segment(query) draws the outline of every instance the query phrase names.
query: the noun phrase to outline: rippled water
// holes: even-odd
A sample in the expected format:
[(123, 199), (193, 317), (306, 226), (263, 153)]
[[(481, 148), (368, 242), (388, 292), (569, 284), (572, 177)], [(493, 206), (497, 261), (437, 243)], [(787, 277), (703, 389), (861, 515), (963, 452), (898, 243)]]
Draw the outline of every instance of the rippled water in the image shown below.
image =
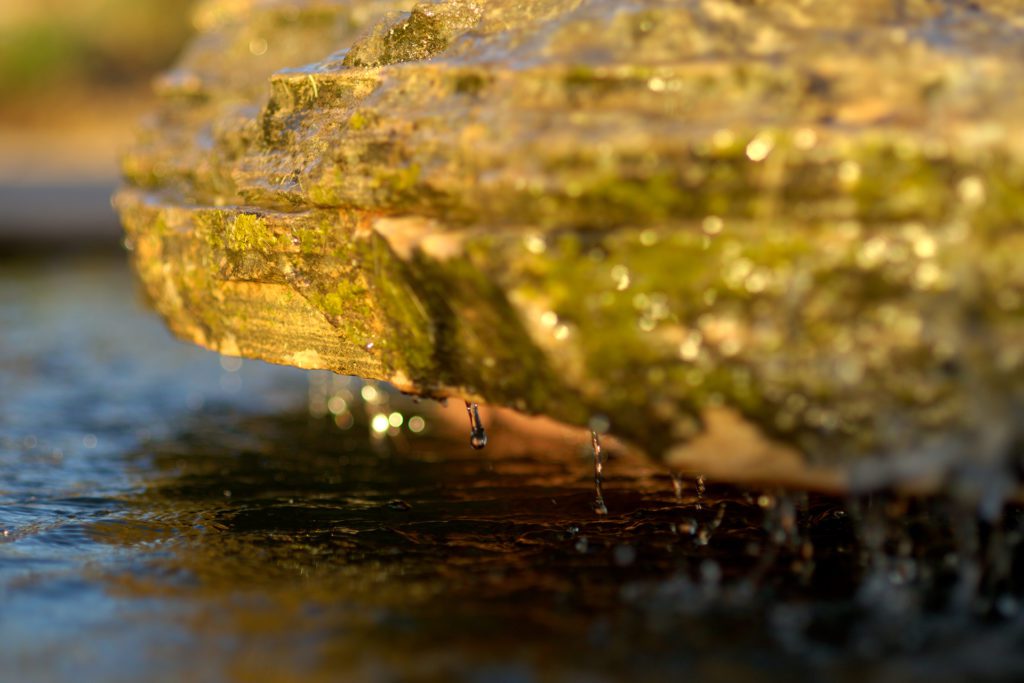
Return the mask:
[[(1022, 580), (1021, 513), (1012, 508), (998, 527), (979, 526), (948, 502), (886, 499), (848, 501), (770, 491), (738, 491), (709, 482), (700, 496), (691, 482), (678, 502), (666, 473), (613, 453), (606, 469), (607, 517), (594, 515), (589, 441), (490, 412), (488, 449), (470, 449), (464, 408), (415, 403), (374, 386), (364, 403), (358, 382), (315, 376), (314, 389), (336, 397), (326, 417), (309, 416), (309, 377), (299, 370), (228, 360), (175, 342), (137, 300), (130, 275), (118, 257), (0, 262), (0, 667), (2, 680), (240, 680), (664, 680), (668, 677), (695, 680), (1004, 680), (1024, 676), (1024, 624), (1017, 613)], [(373, 416), (394, 413), (403, 420), (373, 431)]]

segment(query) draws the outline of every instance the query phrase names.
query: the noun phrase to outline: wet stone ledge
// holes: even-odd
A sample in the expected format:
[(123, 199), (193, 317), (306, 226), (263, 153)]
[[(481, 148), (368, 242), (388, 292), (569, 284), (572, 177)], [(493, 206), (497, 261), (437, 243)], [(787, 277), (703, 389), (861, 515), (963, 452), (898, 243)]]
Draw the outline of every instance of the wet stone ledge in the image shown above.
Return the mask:
[(675, 469), (733, 481), (789, 483), (835, 489), (950, 485), (980, 499), (999, 499), (1015, 488), (1024, 383), (1024, 194), (1024, 3), (1013, 0), (800, 1), (512, 0), (242, 2), (218, 0), (197, 8), (198, 38), (157, 86), (162, 102), (123, 159), (124, 187), (116, 198), (136, 268), (153, 304), (177, 336), (223, 353), (389, 381), (407, 392), (499, 404), (603, 429)]

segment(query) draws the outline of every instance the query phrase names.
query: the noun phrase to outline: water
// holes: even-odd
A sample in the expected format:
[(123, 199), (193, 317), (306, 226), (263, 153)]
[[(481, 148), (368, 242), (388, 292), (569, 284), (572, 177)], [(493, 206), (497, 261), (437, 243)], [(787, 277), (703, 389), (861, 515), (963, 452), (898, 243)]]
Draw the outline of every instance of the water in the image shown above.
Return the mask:
[(474, 402), (466, 402), (465, 404), (467, 413), (470, 421), (470, 444), (473, 449), (479, 450), (485, 448), (487, 444), (487, 435), (480, 416), (478, 404)]
[(670, 475), (673, 487), (673, 491), (675, 496), (678, 501), (682, 501), (684, 489), (684, 479), (682, 474), (678, 472), (672, 471)]
[(593, 456), (594, 482), (594, 489), (595, 493), (594, 508), (595, 513), (601, 515), (608, 515), (608, 509), (604, 499), (603, 490), (603, 470), (604, 464), (602, 456), (602, 448), (599, 435), (597, 431), (590, 431)]
[(118, 258), (0, 263), (0, 670), (4, 680), (97, 681), (465, 680), (470, 681), (601, 680), (1003, 680), (1024, 677), (1024, 621), (1021, 616), (1024, 516), (1014, 507), (990, 525), (948, 501), (876, 497), (848, 500), (779, 491), (741, 491), (712, 482), (674, 494), (669, 474), (616, 452), (603, 482), (609, 515), (596, 515), (588, 435), (483, 409), (492, 439), (484, 452), (466, 445), (462, 408), (412, 402), (376, 385), (257, 363), (224, 358), (175, 342), (132, 296), (132, 279)]

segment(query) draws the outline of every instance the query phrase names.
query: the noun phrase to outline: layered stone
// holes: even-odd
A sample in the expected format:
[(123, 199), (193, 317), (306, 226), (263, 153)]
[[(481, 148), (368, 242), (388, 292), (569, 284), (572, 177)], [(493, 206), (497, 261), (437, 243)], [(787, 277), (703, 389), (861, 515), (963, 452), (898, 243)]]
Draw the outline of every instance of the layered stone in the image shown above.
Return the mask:
[(213, 2), (198, 11), (203, 32), (176, 70), (158, 83), (164, 104), (123, 161), (127, 186), (117, 197), (138, 269), (154, 304), (178, 335), (226, 353), (386, 380), (409, 392), (484, 400), (581, 424), (601, 415), (615, 434), (680, 468), (709, 469), (726, 477), (869, 486), (1009, 465), (1015, 455), (1024, 352), (1024, 268), (1014, 256), (1022, 244), (1023, 3), (922, 0), (850, 3), (617, 0), (445, 1), (409, 7), (397, 2)]

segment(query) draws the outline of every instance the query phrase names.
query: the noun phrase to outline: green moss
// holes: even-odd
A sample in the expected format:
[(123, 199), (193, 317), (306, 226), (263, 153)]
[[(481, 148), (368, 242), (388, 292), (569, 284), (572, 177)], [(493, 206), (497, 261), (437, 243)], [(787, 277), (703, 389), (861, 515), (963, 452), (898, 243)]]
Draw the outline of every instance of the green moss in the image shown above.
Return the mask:
[(373, 182), (375, 187), (379, 189), (381, 199), (393, 205), (398, 205), (413, 198), (421, 175), (421, 166), (416, 162), (392, 168), (380, 168), (375, 172)]
[(322, 170), (320, 176), (313, 182), (306, 186), (306, 193), (312, 206), (321, 207), (337, 206), (342, 203), (339, 190), (342, 185), (342, 171), (333, 165)]
[(287, 230), (274, 226), (261, 214), (224, 209), (206, 209), (196, 212), (195, 219), (196, 228), (200, 236), (211, 249), (233, 252), (256, 252), (264, 255), (277, 251), (291, 251), (295, 246)]
[[(830, 347), (850, 329), (850, 320), (870, 318), (877, 310), (914, 310), (912, 289), (907, 281), (893, 282), (896, 271), (885, 268), (865, 270), (852, 262), (856, 250), (843, 252), (846, 262), (820, 258), (836, 226), (779, 226), (726, 223), (724, 232), (711, 239), (697, 226), (658, 232), (622, 229), (602, 235), (567, 234), (549, 242), (542, 254), (531, 253), (517, 241), (489, 251), (504, 267), (496, 279), (518, 283), (518, 291), (571, 330), (564, 341), (548, 340), (556, 358), (562, 353), (582, 358), (594, 393), (586, 395), (587, 404), (612, 416), (622, 434), (656, 444), (661, 437), (648, 432), (654, 422), (670, 442), (673, 425), (695, 419), (702, 409), (723, 403), (739, 410), (766, 430), (821, 447), (851, 429), (870, 432), (859, 406), (884, 394), (894, 410), (917, 411), (919, 390), (906, 378), (928, 376), (933, 358), (919, 346), (901, 347), (870, 334), (857, 343), (871, 346), (838, 353)], [(862, 359), (882, 348), (902, 371), (867, 372), (856, 389), (844, 384), (836, 369), (846, 355)], [(818, 412), (802, 409), (780, 421), (780, 404), (795, 394)], [(934, 379), (934, 402), (953, 400), (947, 383)], [(785, 303), (801, 280), (809, 290), (792, 308)], [(644, 408), (662, 403), (676, 408), (663, 415), (643, 415)], [(683, 353), (681, 349), (694, 333), (698, 342)]]
[(255, 250), (264, 252), (270, 250), (279, 243), (278, 237), (271, 232), (262, 216), (249, 213), (241, 213), (228, 220), (224, 237), (224, 247), (230, 250), (235, 251)]
[(351, 114), (348, 120), (348, 126), (350, 130), (357, 131), (363, 130), (377, 123), (379, 116), (374, 112), (370, 110), (357, 110)]
[(385, 27), (353, 46), (345, 59), (346, 66), (380, 66), (427, 58), (442, 51), (448, 44), (451, 36), (447, 26), (434, 15), (426, 13), (420, 8), (416, 8), (394, 23)]
[(376, 310), (370, 298), (367, 285), (359, 271), (348, 269), (332, 272), (303, 271), (305, 276), (315, 278), (313, 287), (305, 294), (307, 300), (327, 318), (329, 322), (340, 330), (344, 339), (355, 346), (362, 346), (376, 339)]
[(640, 180), (618, 177), (606, 177), (586, 186), (580, 193), (578, 200), (582, 211), (616, 223), (627, 222), (642, 222), (663, 220), (674, 214), (686, 213), (692, 203), (676, 174), (668, 170), (657, 172), (648, 178)]
[(327, 224), (315, 227), (303, 227), (297, 230), (293, 233), (295, 239), (297, 239), (302, 253), (307, 255), (323, 253), (330, 241), (329, 233), (333, 227)]
[(382, 314), (389, 338), (401, 343), (383, 348), (386, 364), (394, 370), (401, 370), (408, 377), (426, 387), (438, 386), (441, 382), (435, 357), (437, 348), (435, 338), (437, 324), (425, 304), (426, 294), (408, 264), (397, 258), (383, 238), (374, 235), (355, 243), (359, 255), (367, 267), (368, 283), (375, 302)]

